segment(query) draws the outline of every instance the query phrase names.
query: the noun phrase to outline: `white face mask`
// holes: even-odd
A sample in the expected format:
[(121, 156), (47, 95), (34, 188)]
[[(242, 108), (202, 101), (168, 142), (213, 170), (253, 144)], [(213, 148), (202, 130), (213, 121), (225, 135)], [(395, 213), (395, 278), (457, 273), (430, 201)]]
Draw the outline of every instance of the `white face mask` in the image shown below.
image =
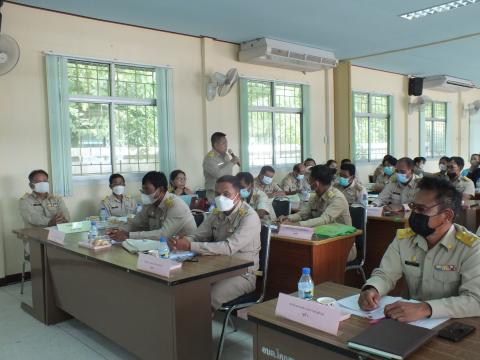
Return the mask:
[(113, 187), (112, 190), (115, 195), (123, 195), (125, 191), (125, 186), (121, 185), (120, 185)]
[(447, 167), (445, 164), (439, 164), (439, 167), (440, 171), (446, 171)]
[(270, 185), (272, 183), (273, 179), (272, 177), (267, 177), (269, 176), (264, 175), (262, 181), (265, 185)]
[(47, 182), (39, 182), (34, 184), (34, 191), (38, 193), (48, 193), (49, 191), (49, 183)]
[(148, 205), (152, 204), (156, 201), (155, 197), (155, 193), (148, 195), (141, 193), (141, 201), (144, 205)]
[(215, 204), (219, 211), (226, 212), (230, 211), (234, 206), (234, 200), (231, 199), (222, 195), (215, 197)]

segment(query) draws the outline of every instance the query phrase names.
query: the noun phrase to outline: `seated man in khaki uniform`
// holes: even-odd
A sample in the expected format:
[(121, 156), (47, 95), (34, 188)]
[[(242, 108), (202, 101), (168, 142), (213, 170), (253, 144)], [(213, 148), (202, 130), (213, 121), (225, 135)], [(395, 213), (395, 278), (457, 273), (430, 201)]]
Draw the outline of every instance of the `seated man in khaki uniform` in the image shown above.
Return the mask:
[(257, 188), (265, 193), (269, 197), (284, 196), (285, 192), (282, 189), (277, 183), (273, 181), (273, 179), (275, 172), (274, 168), (270, 166), (263, 166), (260, 171), (259, 175), (255, 179), (254, 184), (255, 188)]
[(449, 161), (450, 163), (450, 158), (445, 156), (444, 156), (439, 159), (439, 164), (438, 162), (439, 168), (439, 172), (434, 173), (433, 175), (439, 177), (443, 178), (448, 179), (447, 172), (447, 168)]
[(310, 187), (306, 181), (305, 176), (306, 171), (303, 163), (300, 163), (293, 166), (293, 171), (287, 174), (283, 179), (281, 183), (282, 188), (287, 195), (291, 195), (300, 194), (306, 191), (310, 191)]
[(216, 180), (222, 176), (227, 175), (232, 175), (234, 165), (240, 166), (240, 159), (230, 151), (231, 157), (227, 154), (228, 146), (228, 142), (225, 134), (220, 132), (215, 132), (211, 137), (212, 150), (206, 154), (202, 163), (205, 180), (205, 186), (207, 199), (211, 202), (214, 198), (215, 194), (215, 188)]
[(187, 237), (170, 239), (169, 246), (174, 250), (190, 250), (201, 255), (226, 255), (254, 262), (254, 266), (250, 267), (245, 274), (219, 281), (212, 286), (212, 308), (217, 309), (223, 304), (255, 290), (256, 282), (255, 272), (259, 267), (260, 235), (261, 225), (257, 213), (245, 202), (241, 200), (239, 180), (233, 176), (223, 176), (217, 180), (215, 201), (216, 205), (215, 211), (204, 221), (193, 235)]
[(411, 228), (397, 230), (397, 235), (385, 253), (379, 267), (372, 272), (372, 276), (363, 287), (358, 303), (362, 309), (369, 311), (377, 308), (381, 298), (394, 288), (398, 280), (403, 276), (407, 283), (410, 297), (421, 302), (413, 303), (400, 301), (385, 307), (386, 316), (402, 322), (409, 322), (428, 317), (434, 318), (447, 317), (457, 318), (479, 316), (480, 312), (480, 239), (475, 235), (464, 228), (453, 223), (456, 215), (460, 211), (462, 196), (447, 180), (436, 177), (424, 177), (418, 184), (419, 191), (416, 195), (409, 221)]
[(475, 195), (475, 186), (472, 180), (465, 176), (461, 176), (460, 174), (464, 166), (464, 159), (460, 157), (451, 157), (449, 162), (447, 166), (447, 176), (451, 182), (459, 192), (461, 192), (464, 200), (468, 200), (472, 199)]
[[(339, 190), (332, 186), (332, 181), (334, 175), (330, 168), (324, 165), (318, 165), (311, 168), (310, 181), (310, 185), (314, 193), (306, 204), (302, 207), (298, 213), (287, 216), (280, 216), (279, 220), (283, 223), (308, 227), (314, 227), (325, 224), (336, 223), (352, 225), (348, 202), (345, 197)], [(353, 261), (356, 257), (356, 247), (354, 243), (348, 257), (348, 261)]]
[(341, 165), (339, 174), (338, 181), (334, 186), (344, 195), (349, 205), (354, 204), (362, 204), (363, 197), (368, 195), (366, 188), (361, 184), (360, 184), (356, 178), (356, 170), (355, 165), (349, 163), (345, 163)]
[(377, 192), (381, 192), (385, 187), (388, 183), (392, 182), (395, 178), (395, 167), (397, 163), (397, 159), (390, 155), (386, 155), (383, 160), (382, 164), (380, 164), (380, 173), (377, 168), (374, 175), (375, 180), (375, 184), (372, 189), (372, 191)]
[(124, 217), (130, 214), (135, 214), (137, 204), (136, 200), (127, 195), (124, 194), (125, 190), (125, 181), (124, 177), (120, 174), (112, 174), (109, 179), (109, 186), (112, 191), (111, 195), (107, 196), (102, 200), (100, 204), (100, 208), (105, 208), (107, 212), (108, 216)]
[(143, 206), (142, 210), (133, 220), (129, 225), (129, 231), (123, 230), (108, 230), (107, 234), (111, 236), (114, 240), (122, 241), (128, 238), (135, 239), (148, 239), (159, 240), (161, 236), (168, 238), (175, 235), (189, 235), (194, 233), (197, 228), (194, 218), (189, 208), (183, 200), (175, 195), (168, 192), (168, 182), (166, 177), (162, 172), (152, 171), (146, 174), (142, 180), (142, 191), (141, 195)]
[(383, 191), (379, 194), (378, 198), (373, 201), (371, 205), (379, 207), (385, 205), (385, 210), (394, 211), (396, 212), (405, 210), (405, 206), (412, 202), (415, 197), (417, 184), (419, 179), (413, 172), (414, 167), (414, 163), (412, 159), (405, 157), (398, 160), (396, 166), (396, 176), (392, 181), (386, 185)]
[(20, 212), (26, 227), (41, 227), (54, 226), (61, 223), (65, 223), (70, 221), (70, 215), (62, 197), (48, 193), (50, 189), (49, 185), (47, 172), (43, 170), (34, 170), (28, 176), (30, 189), (31, 188), (33, 193), (26, 193), (19, 201)]
[(240, 192), (241, 198), (251, 206), (257, 213), (264, 224), (270, 224), (271, 222), (276, 220), (276, 215), (273, 208), (271, 200), (269, 200), (267, 195), (259, 189), (254, 187), (254, 179), (252, 174), (248, 172), (239, 172), (236, 176), (240, 183)]

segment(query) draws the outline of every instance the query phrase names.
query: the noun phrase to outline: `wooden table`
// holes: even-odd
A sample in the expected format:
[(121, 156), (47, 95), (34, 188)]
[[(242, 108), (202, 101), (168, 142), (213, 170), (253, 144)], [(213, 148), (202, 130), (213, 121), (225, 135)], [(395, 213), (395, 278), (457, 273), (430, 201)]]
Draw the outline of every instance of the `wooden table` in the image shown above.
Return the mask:
[[(352, 315), (351, 319), (341, 322), (338, 337), (326, 333), (280, 317), (275, 316), (276, 299), (249, 308), (248, 317), (256, 326), (254, 334), (254, 360), (289, 359), (301, 360), (320, 359), (336, 360), (341, 359), (384, 359), (373, 355), (367, 355), (347, 347), (347, 341), (361, 333), (370, 326), (368, 320)], [(480, 348), (480, 317), (461, 319), (461, 322), (475, 326), (477, 330), (459, 343), (455, 343), (435, 337), (407, 359), (413, 360), (425, 360), (429, 359), (442, 360), (451, 360), (478, 359)], [(328, 282), (315, 287), (315, 297), (327, 296), (339, 299), (358, 293), (358, 289), (352, 288)], [(445, 326), (454, 321), (449, 319), (449, 322), (441, 324), (436, 330)]]
[(198, 262), (187, 262), (169, 278), (153, 275), (136, 269), (137, 256), (130, 254), (119, 245), (96, 252), (78, 246), (78, 242), (86, 233), (68, 234), (63, 247), (47, 240), (48, 230), (36, 228), (14, 231), (18, 236), (29, 241), (31, 254), (32, 292), (33, 307), (22, 303), (22, 308), (40, 321), (48, 325), (62, 321), (72, 316), (109, 338), (142, 359), (211, 359), (211, 284), (226, 278), (243, 274), (252, 262), (225, 256), (213, 256), (199, 257)]
[(310, 267), (312, 272), (312, 278), (315, 285), (327, 281), (332, 281), (344, 284), (345, 272), (345, 267), (350, 250), (357, 236), (363, 233), (359, 230), (354, 233), (348, 235), (325, 239), (311, 240), (301, 240), (272, 234), (270, 249), (270, 255), (266, 297), (269, 299), (277, 297), (279, 292), (290, 293), (297, 290), (297, 285), (303, 267)]

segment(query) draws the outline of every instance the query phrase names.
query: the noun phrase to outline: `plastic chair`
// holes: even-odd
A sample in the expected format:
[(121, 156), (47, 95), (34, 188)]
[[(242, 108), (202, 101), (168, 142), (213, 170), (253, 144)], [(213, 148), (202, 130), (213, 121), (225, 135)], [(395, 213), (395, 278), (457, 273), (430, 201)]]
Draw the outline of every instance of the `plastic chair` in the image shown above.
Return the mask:
[(290, 200), (288, 197), (276, 197), (278, 198), (274, 198), (272, 202), (272, 206), (274, 210), (277, 217), (282, 216), (286, 216), (290, 215), (291, 211), (291, 207)]
[(258, 276), (262, 276), (262, 287), (261, 292), (255, 291), (241, 296), (229, 302), (222, 305), (219, 311), (226, 312), (220, 337), (218, 346), (216, 359), (219, 360), (223, 349), (225, 334), (225, 330), (233, 312), (262, 302), (265, 297), (267, 281), (270, 245), (271, 231), (270, 227), (262, 224), (260, 233), (261, 247), (259, 257), (259, 267)]
[(350, 214), (352, 221), (352, 226), (358, 229), (362, 230), (362, 234), (356, 237), (355, 241), (355, 245), (357, 248), (357, 257), (353, 261), (347, 262), (345, 271), (353, 270), (357, 270), (361, 273), (363, 282), (366, 283), (366, 277), (365, 272), (363, 266), (365, 262), (366, 254), (366, 234), (367, 212), (366, 208), (360, 205), (358, 206), (349, 206)]

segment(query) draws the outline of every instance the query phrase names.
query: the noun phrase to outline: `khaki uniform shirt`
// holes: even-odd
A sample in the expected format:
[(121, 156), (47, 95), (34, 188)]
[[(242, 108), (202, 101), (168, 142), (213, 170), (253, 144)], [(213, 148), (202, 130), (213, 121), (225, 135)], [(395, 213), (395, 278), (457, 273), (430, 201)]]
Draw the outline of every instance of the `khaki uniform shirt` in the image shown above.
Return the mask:
[(398, 205), (407, 204), (413, 202), (417, 191), (417, 184), (420, 179), (414, 174), (413, 177), (407, 185), (404, 185), (399, 182), (396, 177), (390, 183), (386, 185), (384, 189), (379, 195), (372, 203), (375, 206), (382, 206), (392, 204)]
[(234, 164), (230, 161), (230, 157), (226, 154), (222, 155), (215, 150), (211, 150), (204, 158), (203, 163), (203, 169), (205, 180), (205, 188), (207, 192), (207, 199), (212, 200), (215, 196), (215, 188), (216, 180), (222, 176), (227, 175), (232, 175), (233, 169)]
[(351, 184), (349, 186), (345, 187), (344, 187), (337, 183), (334, 185), (336, 189), (338, 189), (345, 197), (349, 205), (354, 204), (354, 203), (361, 204), (362, 200), (364, 194), (368, 196), (368, 194), (366, 188), (358, 182), (356, 181), (358, 180), (353, 180)]
[(301, 180), (297, 180), (293, 172), (291, 172), (285, 176), (281, 183), (281, 186), (285, 192), (306, 191), (310, 191), (310, 187), (307, 182), (305, 178)]
[(250, 275), (258, 269), (259, 262), (260, 240), (260, 235), (261, 227), (260, 220), (255, 210), (246, 203), (241, 200), (228, 216), (223, 212), (216, 210), (203, 222), (195, 233), (187, 237), (191, 242), (191, 251), (204, 255), (226, 255), (245, 260), (249, 260), (254, 262), (254, 266), (249, 268)]
[(283, 192), (282, 188), (276, 183), (274, 182), (268, 185), (263, 184), (261, 180), (257, 177), (256, 177), (254, 181), (254, 187), (264, 192), (267, 196), (272, 197), (274, 193), (279, 192)]
[(262, 210), (267, 211), (268, 215), (260, 220), (263, 222), (267, 222), (270, 223), (276, 220), (276, 215), (272, 206), (272, 202), (265, 193), (257, 188), (254, 188), (252, 196), (248, 203), (255, 211)]
[(124, 217), (135, 213), (137, 204), (137, 201), (129, 196), (124, 195), (120, 201), (115, 195), (111, 194), (110, 196), (106, 196), (100, 203), (100, 208), (105, 207), (107, 212), (108, 216)]
[(51, 194), (49, 194), (45, 200), (42, 200), (33, 193), (26, 193), (19, 201), (20, 212), (26, 226), (33, 227), (47, 227), (52, 217), (60, 212), (62, 214), (68, 223), (70, 220), (70, 215), (62, 197)]
[(475, 196), (475, 186), (472, 180), (468, 178), (465, 176), (460, 176), (454, 181), (452, 183), (458, 191), (464, 194)]
[(376, 182), (379, 175), (384, 174), (384, 170), (383, 172), (384, 167), (382, 163), (375, 168), (373, 175), (373, 179), (375, 183)]
[(395, 238), (384, 255), (379, 268), (373, 270), (371, 278), (364, 284), (375, 287), (382, 297), (394, 288), (397, 281), (404, 275), (411, 298), (421, 301), (426, 301), (432, 308), (432, 318), (445, 317), (452, 317), (456, 318), (478, 316), (480, 315), (480, 242), (478, 237), (464, 228), (454, 224), (447, 233), (433, 248), (429, 249), (426, 240), (421, 236), (416, 234), (410, 229), (399, 229)]
[(438, 173), (434, 173), (433, 176), (444, 178), (444, 179), (449, 180), (449, 178), (446, 173), (447, 172), (436, 172)]
[(144, 206), (141, 212), (135, 216), (130, 226), (129, 238), (134, 239), (152, 239), (157, 240), (163, 236), (167, 238), (176, 235), (180, 236), (193, 234), (197, 228), (194, 218), (189, 208), (183, 200), (174, 194), (166, 193), (159, 205), (150, 205)]
[(333, 223), (352, 225), (348, 203), (344, 195), (337, 189), (332, 186), (319, 198), (316, 193), (311, 196), (309, 200), (301, 209), (298, 213), (290, 215), (288, 219), (294, 222), (299, 222), (301, 226), (312, 227)]
[(381, 192), (385, 187), (385, 186), (391, 182), (396, 181), (396, 177), (394, 173), (390, 176), (387, 176), (382, 170), (382, 174), (377, 175), (375, 184), (372, 189), (376, 192)]

